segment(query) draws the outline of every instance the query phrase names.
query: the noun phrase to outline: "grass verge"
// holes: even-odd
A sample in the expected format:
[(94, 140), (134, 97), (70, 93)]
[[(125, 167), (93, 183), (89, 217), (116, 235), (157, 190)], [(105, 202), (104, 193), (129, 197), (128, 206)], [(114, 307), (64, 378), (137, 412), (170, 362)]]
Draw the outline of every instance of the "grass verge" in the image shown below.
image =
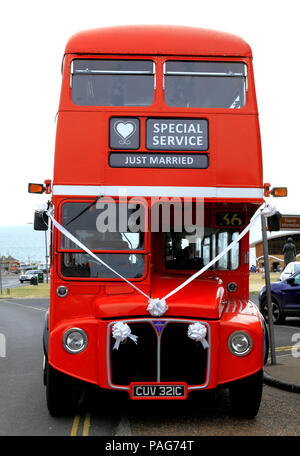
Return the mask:
[[(265, 279), (262, 273), (250, 273), (249, 282), (249, 292), (253, 294), (255, 293), (259, 293), (261, 289), (265, 284)], [(270, 273), (270, 281), (271, 283), (278, 282), (280, 279), (280, 273)]]
[(39, 283), (37, 286), (31, 285), (20, 287), (7, 289), (3, 289), (2, 294), (0, 298), (4, 299), (11, 298), (50, 298), (50, 283)]

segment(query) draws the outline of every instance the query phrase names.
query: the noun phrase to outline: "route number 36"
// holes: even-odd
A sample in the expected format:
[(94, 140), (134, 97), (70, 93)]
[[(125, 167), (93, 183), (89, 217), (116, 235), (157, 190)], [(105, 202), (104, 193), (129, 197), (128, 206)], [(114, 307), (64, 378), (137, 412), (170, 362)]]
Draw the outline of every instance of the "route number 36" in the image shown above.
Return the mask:
[(239, 227), (244, 225), (245, 223), (245, 213), (241, 212), (220, 212), (216, 214), (216, 224), (217, 226), (228, 227)]

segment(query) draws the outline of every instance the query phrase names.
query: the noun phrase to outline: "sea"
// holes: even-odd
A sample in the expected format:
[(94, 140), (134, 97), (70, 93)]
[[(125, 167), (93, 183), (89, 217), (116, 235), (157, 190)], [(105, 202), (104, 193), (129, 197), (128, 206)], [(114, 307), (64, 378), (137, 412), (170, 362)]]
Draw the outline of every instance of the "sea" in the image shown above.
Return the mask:
[(46, 232), (47, 244), (47, 252), (49, 256), (49, 232), (35, 231), (32, 224), (26, 224), (28, 225), (12, 226), (0, 226), (0, 256), (11, 256), (20, 262), (28, 263), (45, 262), (46, 251), (45, 234)]

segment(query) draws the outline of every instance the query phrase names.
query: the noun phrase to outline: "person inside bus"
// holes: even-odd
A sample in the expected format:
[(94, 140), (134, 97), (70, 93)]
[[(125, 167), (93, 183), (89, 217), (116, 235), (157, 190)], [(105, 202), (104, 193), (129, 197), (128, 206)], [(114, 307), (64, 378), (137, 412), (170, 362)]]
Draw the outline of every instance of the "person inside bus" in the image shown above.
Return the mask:
[(176, 269), (201, 269), (204, 265), (203, 259), (201, 258), (196, 258), (195, 255), (194, 249), (192, 245), (188, 245), (182, 250), (180, 252), (176, 260)]
[(112, 232), (108, 231), (104, 233), (100, 233), (96, 231), (92, 233), (92, 237), (89, 238), (87, 243), (88, 247), (92, 250), (131, 250), (128, 242), (124, 240), (122, 234), (119, 232)]
[[(139, 255), (133, 255), (129, 253), (119, 253), (120, 251), (129, 250), (132, 248), (128, 239), (124, 241), (124, 234), (117, 232), (106, 232), (104, 235), (104, 239), (99, 239), (99, 233), (95, 231), (94, 237), (89, 239), (88, 245), (91, 250), (109, 250), (116, 251), (116, 253), (100, 253), (99, 256), (102, 260), (110, 266), (117, 272), (126, 277), (139, 277), (143, 274), (144, 264), (141, 260)], [(105, 266), (90, 258), (89, 261), (89, 265), (90, 277), (109, 277), (116, 278), (116, 275)]]

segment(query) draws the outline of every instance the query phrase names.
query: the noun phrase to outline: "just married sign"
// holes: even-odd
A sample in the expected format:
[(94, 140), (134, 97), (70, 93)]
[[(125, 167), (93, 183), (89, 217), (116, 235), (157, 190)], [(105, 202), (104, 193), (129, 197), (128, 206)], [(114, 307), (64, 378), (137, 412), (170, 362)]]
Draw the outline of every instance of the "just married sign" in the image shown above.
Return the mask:
[(159, 153), (141, 153), (133, 152), (135, 153), (123, 152), (112, 152), (109, 156), (109, 166), (117, 168), (169, 168), (206, 169), (209, 165), (209, 161), (208, 154), (203, 153), (201, 154)]

